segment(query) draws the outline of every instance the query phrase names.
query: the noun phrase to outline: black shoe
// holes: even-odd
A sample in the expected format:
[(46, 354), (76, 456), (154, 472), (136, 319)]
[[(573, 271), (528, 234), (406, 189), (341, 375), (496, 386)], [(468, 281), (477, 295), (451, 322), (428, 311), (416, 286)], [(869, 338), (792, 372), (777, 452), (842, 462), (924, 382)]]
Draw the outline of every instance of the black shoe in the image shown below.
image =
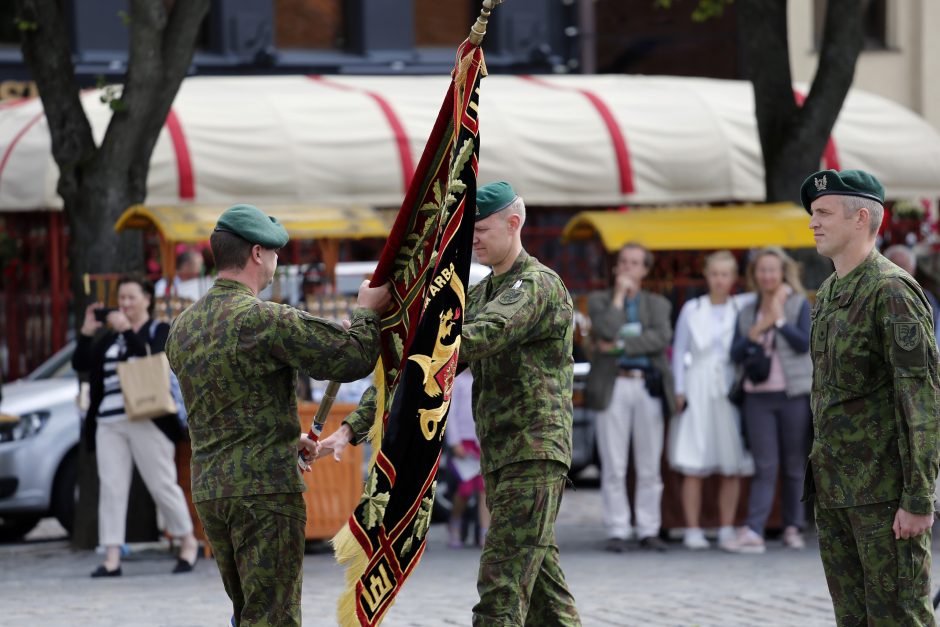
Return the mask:
[(122, 575), (122, 570), (120, 566), (113, 570), (108, 570), (103, 564), (98, 566), (96, 570), (92, 572), (90, 576), (93, 578), (108, 577), (118, 577)]
[(173, 574), (186, 573), (193, 571), (195, 564), (198, 559), (199, 555), (198, 550), (196, 556), (191, 563), (179, 557), (175, 566), (172, 571)]
[(668, 545), (661, 539), (657, 536), (651, 536), (640, 539), (639, 543), (639, 548), (643, 550), (661, 552), (666, 552), (668, 549)]
[(627, 540), (622, 538), (611, 537), (606, 540), (604, 547), (605, 551), (616, 553), (624, 553), (627, 549)]

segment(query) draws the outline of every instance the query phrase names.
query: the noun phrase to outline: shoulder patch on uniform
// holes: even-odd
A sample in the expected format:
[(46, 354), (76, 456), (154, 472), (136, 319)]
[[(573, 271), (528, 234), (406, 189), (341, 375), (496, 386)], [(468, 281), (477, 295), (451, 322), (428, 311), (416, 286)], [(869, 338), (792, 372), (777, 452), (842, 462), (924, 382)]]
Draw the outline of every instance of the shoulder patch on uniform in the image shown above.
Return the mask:
[(915, 322), (897, 322), (893, 324), (894, 330), (894, 340), (897, 346), (906, 351), (910, 351), (919, 346), (921, 342), (921, 329), (919, 324)]
[(512, 288), (499, 295), (498, 302), (503, 305), (509, 305), (514, 303), (521, 299), (524, 293), (521, 289)]

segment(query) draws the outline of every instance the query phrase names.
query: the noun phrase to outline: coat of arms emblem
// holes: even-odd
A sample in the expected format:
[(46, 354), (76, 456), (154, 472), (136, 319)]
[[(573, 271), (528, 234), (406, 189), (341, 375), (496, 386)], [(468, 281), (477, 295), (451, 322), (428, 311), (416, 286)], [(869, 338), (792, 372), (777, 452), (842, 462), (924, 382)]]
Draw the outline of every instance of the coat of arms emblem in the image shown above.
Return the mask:
[(902, 350), (909, 351), (917, 347), (920, 343), (920, 326), (916, 323), (894, 323), (894, 332), (895, 342)]

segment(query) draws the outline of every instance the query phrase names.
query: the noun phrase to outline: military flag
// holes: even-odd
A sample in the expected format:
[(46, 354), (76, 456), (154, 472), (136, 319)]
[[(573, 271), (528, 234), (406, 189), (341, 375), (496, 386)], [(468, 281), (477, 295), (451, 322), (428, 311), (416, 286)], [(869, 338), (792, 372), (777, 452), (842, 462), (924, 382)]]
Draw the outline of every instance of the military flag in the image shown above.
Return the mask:
[[(382, 351), (375, 373), (374, 398), (363, 400), (360, 410), (374, 400), (375, 420), (371, 436), (374, 454), (359, 506), (333, 541), (337, 560), (347, 566), (347, 589), (339, 600), (338, 617), (340, 625), (378, 625), (423, 554), (436, 488), (436, 478), (459, 348), (472, 246), (479, 147), (477, 112), (481, 77), (486, 73), (480, 42), (486, 19), (473, 28), (478, 32), (459, 47), (450, 85), (374, 275), (372, 285), (392, 282), (393, 303), (382, 319)], [(485, 0), (484, 18), (495, 3)]]

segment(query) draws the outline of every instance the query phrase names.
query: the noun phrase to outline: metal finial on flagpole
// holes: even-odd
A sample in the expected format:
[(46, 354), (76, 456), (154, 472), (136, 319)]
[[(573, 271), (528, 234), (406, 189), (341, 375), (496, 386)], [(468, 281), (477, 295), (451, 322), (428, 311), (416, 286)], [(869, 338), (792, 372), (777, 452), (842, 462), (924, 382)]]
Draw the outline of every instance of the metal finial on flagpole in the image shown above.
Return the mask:
[(505, 0), (483, 0), (483, 7), (475, 23), (471, 28), (469, 39), (472, 44), (476, 46), (480, 45), (485, 35), (489, 17), (493, 9), (496, 5), (500, 4)]

